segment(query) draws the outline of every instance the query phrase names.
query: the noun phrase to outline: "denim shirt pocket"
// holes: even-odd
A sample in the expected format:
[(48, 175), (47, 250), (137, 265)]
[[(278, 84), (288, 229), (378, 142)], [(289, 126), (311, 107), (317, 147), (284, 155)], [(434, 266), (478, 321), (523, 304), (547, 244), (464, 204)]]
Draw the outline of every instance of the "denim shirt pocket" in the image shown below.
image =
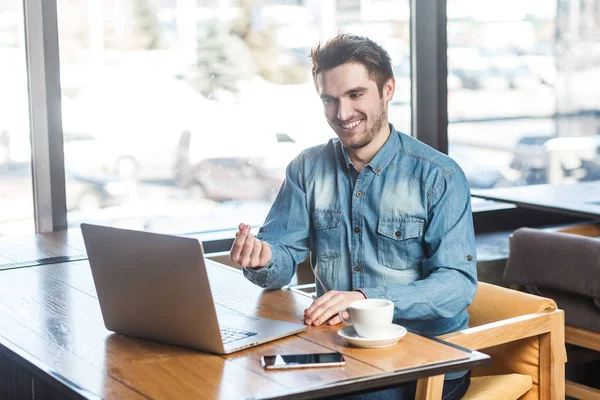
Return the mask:
[(341, 254), (341, 212), (333, 210), (324, 210), (314, 209), (312, 216), (312, 221), (315, 234), (315, 248), (317, 258), (324, 260), (338, 258)]
[(424, 220), (416, 217), (407, 217), (405, 218), (380, 218), (378, 224), (378, 262), (382, 265), (395, 270), (404, 270), (417, 268), (424, 257), (424, 253), (422, 240)]

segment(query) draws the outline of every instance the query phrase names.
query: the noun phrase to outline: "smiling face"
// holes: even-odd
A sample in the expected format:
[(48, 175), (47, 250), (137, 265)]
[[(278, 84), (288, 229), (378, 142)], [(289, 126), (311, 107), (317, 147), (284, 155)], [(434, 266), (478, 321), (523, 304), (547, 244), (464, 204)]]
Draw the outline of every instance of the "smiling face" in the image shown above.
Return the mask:
[(378, 88), (376, 81), (371, 78), (366, 67), (359, 63), (351, 62), (320, 72), (317, 76), (317, 89), (322, 100), (326, 119), (342, 143), (346, 148), (356, 150), (364, 148), (372, 144), (381, 147), (387, 138), (389, 132), (387, 120), (387, 103), (392, 99), (394, 91), (394, 78), (389, 79), (384, 86), (381, 94)]

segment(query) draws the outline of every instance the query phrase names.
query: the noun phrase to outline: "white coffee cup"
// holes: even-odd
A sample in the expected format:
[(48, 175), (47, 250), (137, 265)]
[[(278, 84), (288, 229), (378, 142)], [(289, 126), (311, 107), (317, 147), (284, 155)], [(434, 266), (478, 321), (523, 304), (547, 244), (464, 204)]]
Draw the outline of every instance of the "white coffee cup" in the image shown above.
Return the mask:
[[(393, 321), (394, 305), (391, 301), (383, 299), (365, 299), (355, 301), (349, 304), (347, 308), (339, 312), (340, 319), (345, 323), (353, 326), (357, 334), (361, 337), (367, 338), (380, 336), (387, 332)], [(344, 314), (346, 311), (350, 318), (345, 318)]]

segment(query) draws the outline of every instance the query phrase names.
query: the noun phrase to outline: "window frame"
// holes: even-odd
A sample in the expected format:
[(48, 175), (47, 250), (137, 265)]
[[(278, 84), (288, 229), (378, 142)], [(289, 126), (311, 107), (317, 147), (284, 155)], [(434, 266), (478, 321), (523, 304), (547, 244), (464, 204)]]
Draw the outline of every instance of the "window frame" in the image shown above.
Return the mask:
[[(24, 0), (25, 38), (27, 58), (32, 150), (32, 160), (35, 226), (36, 233), (44, 233), (67, 229), (66, 189), (61, 106), (60, 65), (57, 18), (57, 0)], [(448, 154), (447, 59), (447, 0), (410, 0), (411, 60), (411, 95), (412, 132), (417, 139), (444, 153)], [(537, 214), (527, 219), (519, 208), (506, 210), (504, 206), (497, 207), (487, 207), (485, 211), (474, 211), (476, 233), (510, 227), (514, 228), (528, 224), (540, 224), (550, 221), (566, 221), (546, 214), (542, 217)], [(205, 242), (212, 252), (228, 250), (232, 242), (233, 233), (225, 230), (222, 237)]]
[(36, 233), (44, 233), (67, 229), (67, 217), (64, 156), (62, 122), (60, 74), (57, 17), (57, 0), (24, 0), (25, 41), (28, 84), (32, 173), (34, 217)]

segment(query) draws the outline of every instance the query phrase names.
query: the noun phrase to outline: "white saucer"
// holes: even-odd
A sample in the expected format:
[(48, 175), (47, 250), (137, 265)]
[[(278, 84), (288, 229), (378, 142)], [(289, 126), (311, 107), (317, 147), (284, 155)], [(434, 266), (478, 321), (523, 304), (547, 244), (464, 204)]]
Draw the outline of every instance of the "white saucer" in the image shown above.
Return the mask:
[(381, 348), (391, 346), (397, 343), (401, 338), (405, 336), (407, 332), (406, 328), (396, 324), (392, 324), (387, 332), (384, 332), (381, 336), (374, 338), (364, 338), (359, 336), (355, 331), (353, 326), (347, 326), (338, 330), (338, 335), (347, 340), (350, 345), (363, 348)]

